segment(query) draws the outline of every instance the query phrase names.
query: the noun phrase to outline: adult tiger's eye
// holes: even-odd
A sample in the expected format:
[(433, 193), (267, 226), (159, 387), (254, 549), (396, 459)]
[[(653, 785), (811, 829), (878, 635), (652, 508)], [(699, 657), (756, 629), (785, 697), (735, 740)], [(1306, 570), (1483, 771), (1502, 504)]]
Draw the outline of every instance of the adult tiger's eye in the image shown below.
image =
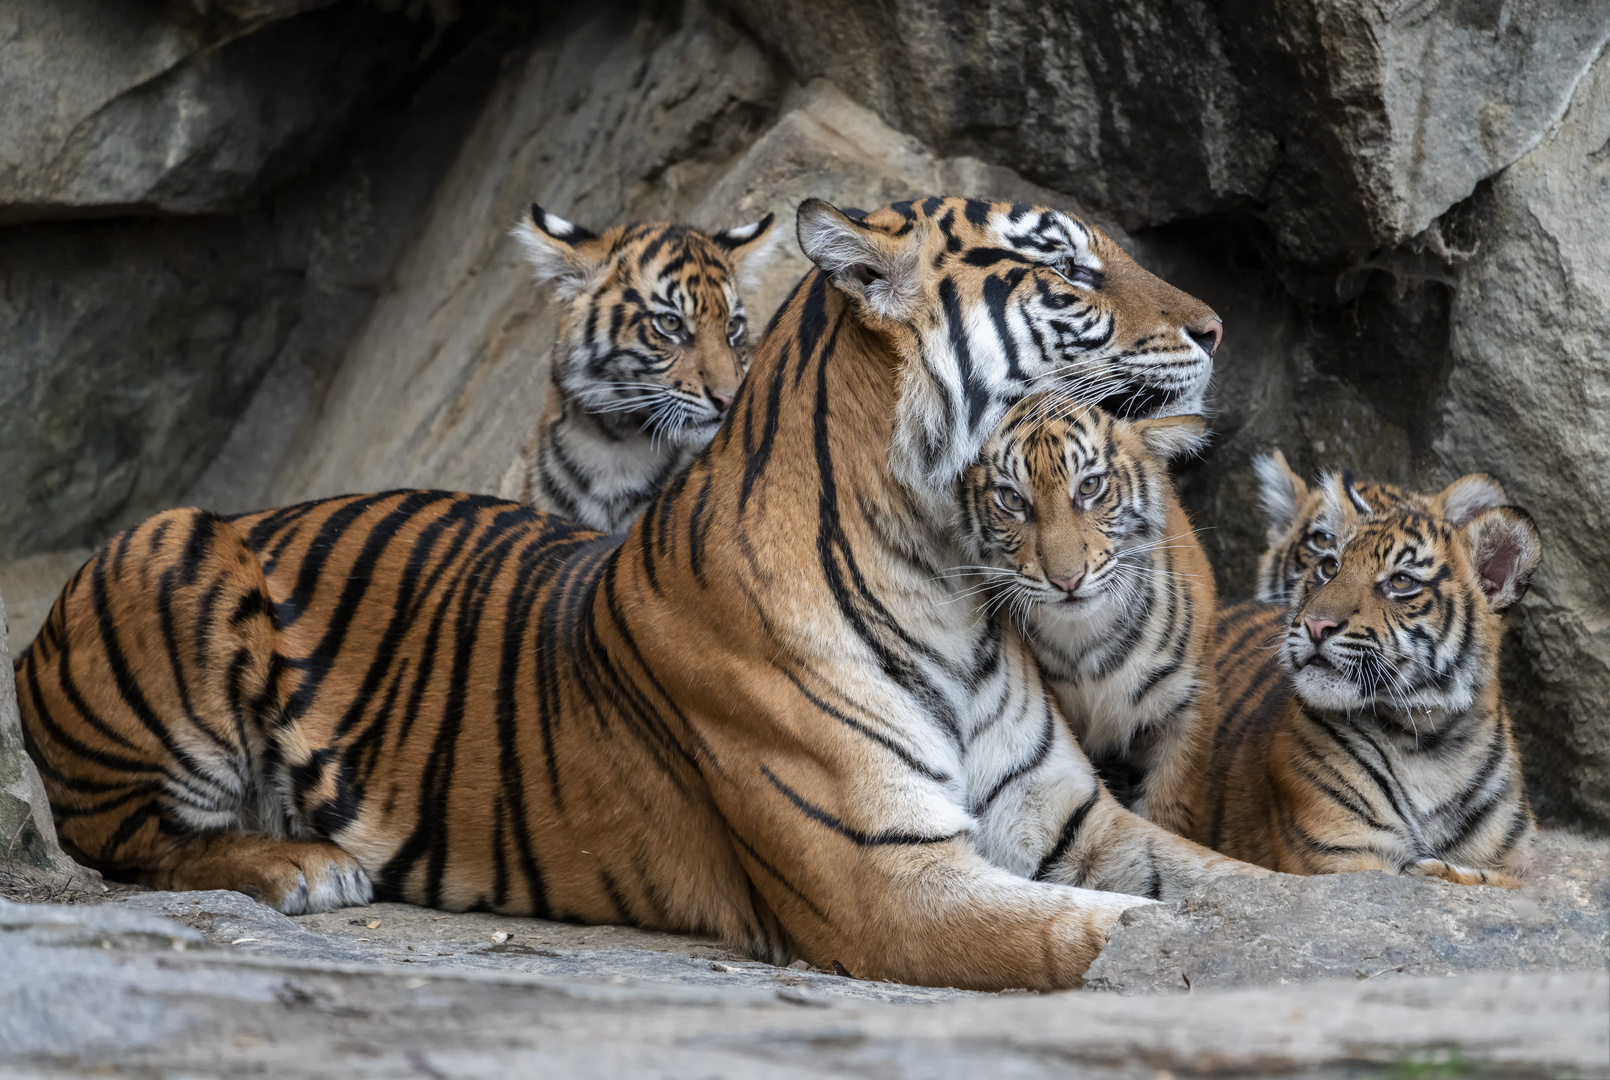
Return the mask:
[(996, 490), (997, 499), (1003, 507), (1011, 511), (1018, 512), (1022, 510), (1026, 504), (1022, 496), (1017, 490), (1007, 487), (1001, 487)]
[(1393, 590), (1401, 592), (1413, 589), (1419, 583), (1411, 576), (1401, 571), (1392, 575), (1389, 580), (1389, 585)]
[(661, 313), (655, 317), (655, 327), (666, 336), (674, 336), (682, 330), (683, 322), (679, 316), (669, 313)]
[(1324, 581), (1334, 577), (1339, 570), (1339, 562), (1337, 558), (1333, 556), (1328, 556), (1321, 560), (1318, 565), (1320, 576)]
[(1084, 477), (1078, 488), (1078, 493), (1082, 496), (1088, 498), (1093, 496), (1102, 488), (1102, 478), (1100, 474)]
[(740, 316), (734, 316), (729, 320), (727, 328), (729, 340), (733, 345), (742, 341), (746, 332), (746, 320)]

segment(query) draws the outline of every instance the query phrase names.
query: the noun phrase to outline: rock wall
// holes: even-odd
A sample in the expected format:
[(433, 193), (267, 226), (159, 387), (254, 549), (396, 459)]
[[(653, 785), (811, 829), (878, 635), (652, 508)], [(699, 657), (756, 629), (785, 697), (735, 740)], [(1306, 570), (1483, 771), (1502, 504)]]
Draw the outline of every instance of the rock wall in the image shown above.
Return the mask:
[[(1345, 460), (1381, 479), (1431, 486), (1473, 469), (1495, 473), (1544, 529), (1544, 567), (1517, 620), (1506, 665), (1536, 801), (1545, 816), (1610, 827), (1610, 548), (1604, 522), (1610, 441), (1610, 264), (1610, 7), (1587, 0), (1475, 0), (1363, 6), (1344, 0), (926, 1), (906, 0), (558, 5), (412, 5), (288, 0), (138, 7), (24, 0), (0, 31), (0, 92), (18, 87), (21, 111), (0, 118), (0, 541), (0, 562), (40, 552), (0, 582), (48, 582), (71, 558), (53, 556), (162, 505), (189, 500), (228, 510), (403, 483), (492, 489), (543, 402), (552, 322), (546, 290), (533, 287), (505, 233), (533, 198), (583, 224), (676, 215), (712, 227), (792, 209), (807, 194), (865, 207), (935, 190), (1042, 199), (1103, 223), (1151, 269), (1213, 303), (1229, 327), (1218, 365), (1214, 451), (1187, 471), (1184, 486), (1229, 595), (1245, 595), (1262, 540), (1250, 456), (1279, 445), (1305, 470)], [(806, 265), (788, 241), (748, 302), (763, 319)], [(68, 77), (63, 57), (104, 57), (89, 74)], [(14, 605), (42, 617), (50, 585)]]

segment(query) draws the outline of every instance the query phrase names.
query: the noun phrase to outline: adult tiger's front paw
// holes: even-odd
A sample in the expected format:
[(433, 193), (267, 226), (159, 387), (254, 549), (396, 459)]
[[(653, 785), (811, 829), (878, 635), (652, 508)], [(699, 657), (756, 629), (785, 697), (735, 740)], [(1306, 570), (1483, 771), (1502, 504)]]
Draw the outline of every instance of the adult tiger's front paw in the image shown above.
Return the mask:
[(1422, 859), (1402, 869), (1405, 875), (1431, 877), (1463, 885), (1484, 885), (1509, 889), (1520, 889), (1521, 881), (1507, 871), (1465, 867), (1436, 859)]

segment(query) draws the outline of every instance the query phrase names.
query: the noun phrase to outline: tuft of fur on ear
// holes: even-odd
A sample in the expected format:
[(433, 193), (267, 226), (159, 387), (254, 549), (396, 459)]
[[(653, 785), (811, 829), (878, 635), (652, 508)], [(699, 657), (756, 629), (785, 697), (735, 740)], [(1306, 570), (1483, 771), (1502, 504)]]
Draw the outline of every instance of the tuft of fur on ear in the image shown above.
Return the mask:
[(1523, 598), (1540, 560), (1542, 539), (1534, 521), (1524, 509), (1512, 506), (1499, 506), (1482, 511), (1465, 525), (1465, 535), (1469, 546), (1471, 561), (1490, 609), (1495, 612), (1505, 611)]
[(712, 235), (711, 239), (726, 252), (737, 273), (739, 289), (747, 291), (758, 283), (759, 275), (780, 245), (781, 233), (772, 230), (776, 215), (768, 213), (758, 221), (724, 230)]
[(898, 322), (913, 315), (921, 295), (920, 253), (926, 232), (920, 227), (901, 237), (892, 237), (845, 214), (821, 198), (811, 198), (800, 204), (797, 216), (797, 235), (803, 253), (843, 291), (862, 300), (866, 308), (876, 317)]
[(1166, 461), (1197, 452), (1208, 443), (1207, 423), (1204, 417), (1197, 415), (1178, 415), (1152, 419), (1132, 421), (1132, 426), (1148, 451)]
[(587, 278), (609, 257), (607, 247), (595, 233), (569, 222), (533, 203), (528, 218), (523, 218), (509, 233), (521, 246), (538, 282), (558, 278), (561, 295), (571, 297), (583, 291)]
[(1481, 512), (1506, 504), (1506, 495), (1500, 483), (1490, 475), (1482, 473), (1472, 473), (1457, 479), (1435, 497), (1435, 503), (1440, 507), (1442, 516), (1455, 525), (1465, 524)]
[(1282, 542), (1297, 521), (1303, 503), (1308, 495), (1308, 489), (1303, 479), (1290, 468), (1282, 452), (1277, 449), (1268, 454), (1256, 456), (1252, 463), (1260, 482), (1260, 499), (1266, 515), (1268, 540), (1272, 543)]

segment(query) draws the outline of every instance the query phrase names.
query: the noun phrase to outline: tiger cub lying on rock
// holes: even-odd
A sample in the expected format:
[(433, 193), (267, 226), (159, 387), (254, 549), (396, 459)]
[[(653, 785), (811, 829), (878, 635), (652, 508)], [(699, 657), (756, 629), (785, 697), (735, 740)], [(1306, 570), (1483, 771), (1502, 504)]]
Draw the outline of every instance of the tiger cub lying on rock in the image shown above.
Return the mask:
[(1051, 394), (1025, 398), (1008, 413), (961, 482), (961, 532), (972, 572), (983, 574), (995, 609), (1018, 622), (1081, 747), (1113, 795), (1132, 810), (1177, 833), (1188, 834), (1191, 779), (1197, 739), (1212, 726), (1213, 704), (1204, 669), (1211, 650), (1216, 595), (1212, 572), (1167, 472), (1170, 459), (1200, 447), (1206, 426), (1197, 415), (1126, 422), (1099, 408), (1068, 403)]
[[(1287, 608), (1252, 602), (1231, 607), (1220, 617), (1217, 674), (1220, 711), (1200, 773), (1193, 838), (1230, 855), (1277, 870), (1305, 875), (1371, 869), (1438, 877), (1460, 883), (1517, 887), (1535, 825), (1523, 787), (1519, 757), (1499, 687), (1498, 652), (1504, 612), (1523, 596), (1541, 555), (1539, 532), (1525, 511), (1500, 504), (1504, 492), (1489, 476), (1469, 475), (1435, 496), (1354, 484), (1349, 473), (1325, 476), (1311, 493), (1298, 480), (1268, 500), (1269, 469), (1265, 473), (1272, 537), (1288, 546), (1265, 564), (1307, 567), (1293, 576)], [(1301, 557), (1290, 547), (1318, 542)]]
[(623, 530), (638, 516), (662, 486), (708, 444), (728, 411), (749, 365), (746, 316), (739, 292), (740, 271), (759, 264), (774, 217), (712, 234), (669, 223), (624, 225), (596, 235), (532, 204), (531, 217), (513, 230), (539, 280), (556, 279), (559, 317), (552, 367), (552, 385), (543, 417), (500, 485), (499, 494), (609, 533)]

